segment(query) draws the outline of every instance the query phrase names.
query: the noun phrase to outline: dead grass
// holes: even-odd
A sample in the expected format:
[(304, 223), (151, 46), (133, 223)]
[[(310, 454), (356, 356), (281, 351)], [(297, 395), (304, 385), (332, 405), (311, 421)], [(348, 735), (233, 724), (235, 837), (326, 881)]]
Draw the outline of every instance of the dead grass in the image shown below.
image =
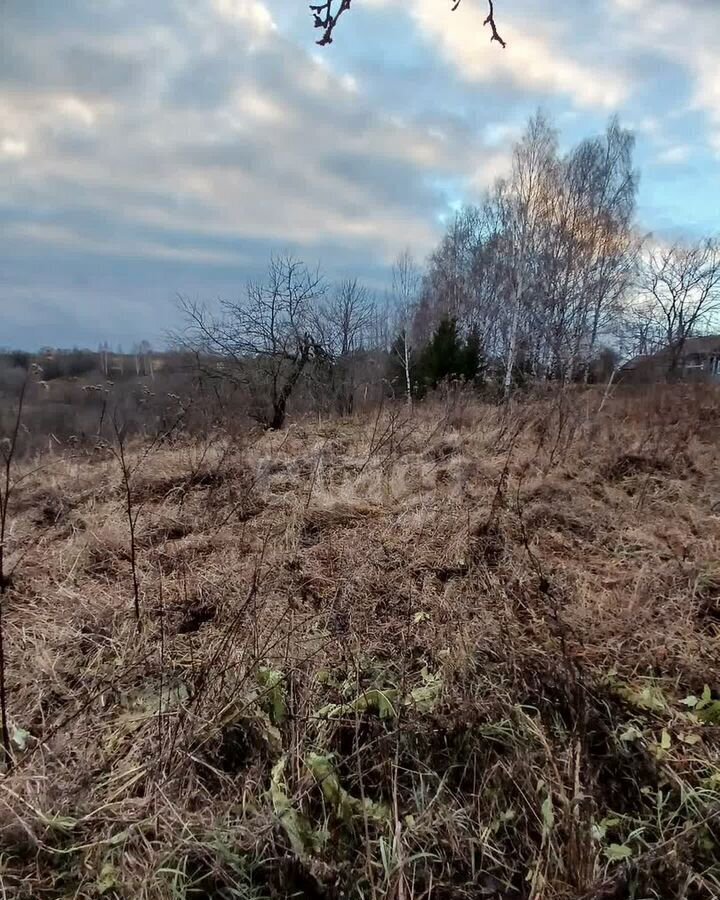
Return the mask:
[(16, 766), (0, 780), (0, 884), (7, 897), (236, 898), (286, 897), (461, 898), (717, 897), (720, 892), (720, 767), (720, 624), (717, 562), (720, 538), (720, 423), (716, 392), (680, 388), (650, 395), (616, 394), (598, 415), (600, 397), (591, 392), (539, 397), (507, 409), (463, 402), (383, 413), (379, 420), (294, 424), (283, 434), (250, 435), (244, 447), (219, 435), (210, 443), (157, 448), (133, 476), (143, 631), (135, 628), (127, 530), (119, 472), (109, 452), (59, 460), (22, 481), (8, 550), (17, 567), (4, 614)]

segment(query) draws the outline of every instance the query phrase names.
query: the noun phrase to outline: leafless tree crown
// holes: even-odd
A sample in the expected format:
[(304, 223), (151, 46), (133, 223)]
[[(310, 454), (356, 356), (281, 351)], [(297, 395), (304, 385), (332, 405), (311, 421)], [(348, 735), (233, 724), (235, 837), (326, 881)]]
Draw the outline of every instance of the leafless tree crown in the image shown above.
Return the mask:
[(641, 268), (638, 286), (641, 300), (633, 312), (638, 353), (646, 353), (666, 349), (668, 374), (672, 377), (678, 368), (687, 340), (711, 327), (720, 309), (720, 244), (714, 239), (705, 239), (693, 244), (675, 244), (650, 250)]
[(621, 321), (622, 306), (634, 274), (638, 243), (633, 229), (637, 176), (632, 164), (633, 137), (613, 119), (604, 135), (584, 140), (564, 156), (560, 154), (556, 132), (544, 116), (536, 115), (515, 147), (511, 172), (490, 190), (479, 207), (467, 207), (449, 222), (443, 241), (430, 258), (418, 307), (415, 334), (420, 343), (427, 342), (443, 317), (455, 318), (461, 331), (478, 333), (485, 353), (501, 371), (506, 393), (520, 373), (542, 379), (560, 377), (568, 380), (586, 377), (589, 365)]
[(188, 327), (182, 341), (204, 358), (207, 373), (231, 378), (249, 386), (259, 374), (269, 386), (269, 409), (258, 407), (255, 417), (271, 428), (281, 427), (285, 418), (288, 400), (311, 359), (326, 352), (317, 333), (316, 305), (325, 293), (326, 287), (320, 270), (311, 270), (301, 261), (289, 255), (272, 256), (265, 279), (248, 283), (245, 300), (239, 301), (221, 300), (219, 316), (197, 303), (180, 300)]

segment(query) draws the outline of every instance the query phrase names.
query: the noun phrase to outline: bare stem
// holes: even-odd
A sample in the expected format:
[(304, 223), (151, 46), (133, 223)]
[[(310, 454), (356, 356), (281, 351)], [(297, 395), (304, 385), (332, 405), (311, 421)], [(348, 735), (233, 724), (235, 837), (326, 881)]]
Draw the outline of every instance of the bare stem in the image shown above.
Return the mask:
[(9, 502), (13, 487), (12, 468), (17, 449), (18, 439), (22, 418), (25, 395), (29, 379), (28, 374), (21, 385), (14, 427), (8, 443), (0, 449), (3, 457), (3, 473), (0, 488), (0, 725), (3, 755), (9, 768), (12, 764), (12, 759), (7, 710), (6, 673), (4, 622), (4, 605), (6, 593), (10, 580), (5, 570), (5, 555)]

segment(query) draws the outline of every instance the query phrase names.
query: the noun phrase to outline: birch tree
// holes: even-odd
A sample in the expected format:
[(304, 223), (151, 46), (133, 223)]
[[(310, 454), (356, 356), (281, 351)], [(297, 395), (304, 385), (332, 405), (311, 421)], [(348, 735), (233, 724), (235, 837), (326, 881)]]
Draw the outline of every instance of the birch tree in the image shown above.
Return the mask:
[(412, 334), (413, 320), (417, 304), (421, 279), (418, 267), (410, 251), (407, 249), (400, 253), (392, 268), (392, 287), (397, 337), (392, 351), (399, 361), (402, 367), (405, 383), (406, 400), (408, 407), (412, 407)]
[(549, 203), (548, 188), (549, 176), (557, 154), (557, 134), (544, 116), (540, 112), (532, 118), (522, 139), (514, 148), (512, 174), (508, 191), (505, 198), (504, 215), (512, 255), (508, 291), (512, 309), (503, 387), (506, 400), (510, 394), (517, 351), (519, 325), (523, 300), (529, 285), (531, 252)]

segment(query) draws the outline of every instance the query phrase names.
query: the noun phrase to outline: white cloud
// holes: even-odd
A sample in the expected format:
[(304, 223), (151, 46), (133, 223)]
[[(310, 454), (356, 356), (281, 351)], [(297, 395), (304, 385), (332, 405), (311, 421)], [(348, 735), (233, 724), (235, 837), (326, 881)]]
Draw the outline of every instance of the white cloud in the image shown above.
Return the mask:
[(488, 153), (472, 174), (470, 180), (470, 186), (477, 193), (481, 193), (493, 184), (497, 179), (509, 175), (512, 161), (511, 152), (507, 150)]
[(441, 52), (446, 62), (454, 67), (462, 78), (470, 82), (489, 83), (504, 81), (532, 90), (568, 96), (579, 106), (612, 109), (618, 106), (629, 94), (629, 84), (616, 70), (584, 63), (573, 57), (565, 45), (542, 34), (541, 21), (526, 21), (521, 28), (510, 20), (510, 10), (506, 12), (501, 31), (509, 47), (503, 51), (497, 43), (489, 44), (489, 30), (484, 25), (486, 10), (481, 4), (466, 2), (455, 13), (439, 8), (438, 0), (368, 0), (374, 6), (398, 5), (409, 11), (423, 33)]
[(152, 260), (164, 260), (179, 261), (212, 265), (238, 265), (238, 252), (191, 248), (172, 247), (165, 243), (142, 240), (121, 240), (96, 237), (83, 233), (79, 233), (70, 227), (40, 223), (26, 223), (6, 227), (5, 234), (6, 238), (28, 239), (50, 245), (71, 250), (81, 248), (83, 252), (100, 254), (104, 256), (137, 257)]
[[(188, 267), (195, 266), (193, 287), (206, 296), (262, 266), (269, 250), (284, 246), (380, 282), (379, 269), (408, 244), (420, 258), (437, 243), (443, 213), (465, 200), (472, 201), (509, 168), (511, 146), (538, 100), (547, 104), (570, 139), (597, 132), (607, 111), (626, 101), (644, 138), (640, 147), (658, 164), (679, 165), (701, 149), (697, 136), (671, 131), (676, 111), (668, 97), (652, 98), (655, 59), (681, 64), (692, 74), (693, 102), (717, 123), (716, 147), (720, 155), (720, 76), (708, 37), (712, 32), (708, 0), (703, 25), (692, 25), (691, 49), (677, 39), (677, 0), (657, 0), (658, 18), (649, 0), (577, 0), (543, 20), (539, 0), (497, 2), (498, 24), (509, 46), (490, 45), (483, 0), (465, 0), (456, 14), (449, 11), (449, 0), (363, 0), (341, 23), (336, 43), (318, 49), (306, 7), (279, 0), (153, 0), (142, 20), (127, 14), (127, 0), (115, 0), (86, 17), (83, 0), (71, 6), (62, 28), (44, 27), (45, 17), (30, 16), (11, 41), (17, 58), (0, 61), (0, 166), (13, 177), (0, 180), (0, 226), (9, 239), (0, 256), (4, 274), (20, 256), (28, 262), (24, 281), (17, 275), (15, 294), (32, 279), (37, 257), (59, 259), (51, 273), (73, 285), (90, 265), (135, 281), (139, 295), (145, 295), (147, 271), (163, 272), (157, 291), (185, 290)], [(662, 184), (661, 214), (674, 202), (673, 216), (690, 202)], [(112, 290), (87, 289), (101, 308)], [(624, 19), (619, 29), (611, 11)]]
[(11, 159), (21, 159), (27, 155), (28, 149), (27, 143), (24, 140), (10, 137), (5, 137), (0, 142), (0, 154), (5, 157)]
[[(711, 127), (707, 142), (712, 146), (720, 145), (720, 55), (717, 50), (720, 39), (720, 4), (713, 1), (678, 2), (678, 0), (610, 0), (616, 16), (623, 21), (620, 32), (624, 44), (646, 51), (650, 49), (687, 71), (691, 79), (691, 94), (689, 100), (689, 109), (703, 112), (707, 117)], [(667, 112), (671, 115), (686, 111), (672, 107)]]
[[(692, 67), (694, 71), (696, 82), (693, 100), (696, 107), (705, 111), (710, 119), (713, 126), (713, 133), (711, 139), (712, 145), (720, 152), (720, 59), (717, 50), (710, 52), (704, 50), (696, 54)], [(718, 15), (718, 24), (717, 39), (720, 44), (720, 15)]]
[(234, 121), (241, 126), (250, 120), (253, 124), (262, 123), (269, 125), (278, 125), (290, 115), (290, 111), (284, 108), (275, 100), (254, 86), (250, 85), (241, 87), (237, 92), (236, 103), (237, 117)]
[[(9, 130), (0, 155), (15, 158), (13, 183), (5, 187), (3, 200), (16, 210), (25, 209), (28, 197), (42, 196), (44, 208), (59, 210), (56, 221), (13, 226), (16, 239), (88, 252), (230, 264), (234, 250), (208, 250), (207, 241), (276, 241), (310, 247), (328, 243), (363, 247), (366, 258), (389, 258), (409, 242), (419, 254), (428, 251), (436, 239), (435, 213), (444, 202), (431, 177), (435, 169), (468, 171), (483, 151), (478, 141), (447, 153), (448, 142), (456, 144), (455, 136), (422, 123), (389, 117), (362, 95), (355, 79), (276, 35), (259, 52), (250, 48), (255, 35), (272, 24), (264, 4), (205, 0), (219, 16), (202, 17), (197, 6), (183, 28), (153, 30), (153, 40), (171, 51), (158, 57), (139, 54), (137, 96), (98, 95), (88, 83), (87, 93), (56, 92), (52, 86), (0, 91), (0, 120)], [(209, 105), (192, 103), (192, 91), (219, 75), (221, 91)], [(62, 221), (69, 214), (77, 221), (96, 220), (101, 233)], [(111, 52), (103, 34), (87, 40), (101, 53)], [(183, 93), (171, 104), (175, 82), (183, 78)], [(195, 235), (201, 249), (182, 250)], [(119, 45), (128, 38), (118, 33)]]
[(88, 103), (75, 96), (67, 96), (59, 99), (58, 104), (58, 110), (60, 115), (72, 122), (80, 124), (87, 127), (94, 125), (96, 121), (96, 113)]
[(340, 83), (343, 89), (350, 93), (358, 93), (359, 87), (358, 83), (355, 77), (346, 73), (341, 76)]
[(684, 164), (692, 154), (692, 146), (685, 144), (669, 145), (659, 153), (656, 158), (657, 162), (668, 165)]
[(277, 26), (267, 6), (258, 0), (213, 0), (213, 7), (219, 16), (242, 27), (248, 27), (257, 35), (265, 35), (276, 30)]

